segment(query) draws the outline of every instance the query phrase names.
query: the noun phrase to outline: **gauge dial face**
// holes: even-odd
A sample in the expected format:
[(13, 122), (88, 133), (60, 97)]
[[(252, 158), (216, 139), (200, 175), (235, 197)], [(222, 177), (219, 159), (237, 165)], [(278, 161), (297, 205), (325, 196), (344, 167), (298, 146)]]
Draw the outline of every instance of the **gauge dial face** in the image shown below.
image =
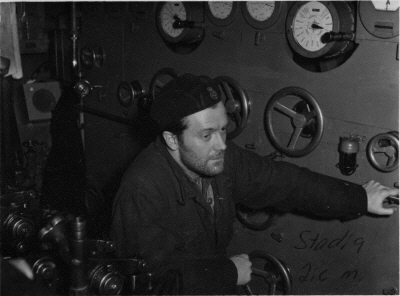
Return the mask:
[(181, 20), (186, 20), (186, 10), (182, 2), (167, 2), (162, 5), (160, 16), (161, 26), (165, 33), (174, 38), (178, 37), (182, 33), (184, 29), (182, 28), (174, 28), (173, 25), (177, 18)]
[(392, 1), (386, 0), (388, 1), (378, 0), (372, 0), (371, 2), (376, 10), (387, 11), (397, 11), (395, 10), (399, 9), (400, 3), (400, 1), (396, 0), (390, 0)]
[(232, 12), (233, 2), (229, 1), (209, 1), (208, 4), (210, 10), (213, 16), (218, 19), (226, 19)]
[(274, 11), (275, 7), (275, 1), (250, 1), (245, 4), (250, 15), (254, 20), (261, 21), (261, 22), (266, 20), (270, 18)]
[(323, 4), (319, 2), (308, 2), (300, 7), (294, 16), (292, 26), (293, 36), (296, 42), (303, 48), (311, 52), (318, 51), (326, 45), (321, 42), (321, 37), (324, 33), (332, 31), (333, 23), (332, 16), (330, 12), (327, 7)]

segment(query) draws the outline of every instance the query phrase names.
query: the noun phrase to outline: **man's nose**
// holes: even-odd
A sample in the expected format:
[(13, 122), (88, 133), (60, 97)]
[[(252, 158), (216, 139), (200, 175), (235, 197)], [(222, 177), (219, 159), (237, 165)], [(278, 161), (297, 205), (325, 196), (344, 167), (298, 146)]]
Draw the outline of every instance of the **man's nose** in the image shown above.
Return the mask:
[(216, 138), (215, 146), (215, 150), (221, 151), (225, 150), (227, 146), (226, 145), (226, 139), (225, 135), (221, 133), (217, 133)]

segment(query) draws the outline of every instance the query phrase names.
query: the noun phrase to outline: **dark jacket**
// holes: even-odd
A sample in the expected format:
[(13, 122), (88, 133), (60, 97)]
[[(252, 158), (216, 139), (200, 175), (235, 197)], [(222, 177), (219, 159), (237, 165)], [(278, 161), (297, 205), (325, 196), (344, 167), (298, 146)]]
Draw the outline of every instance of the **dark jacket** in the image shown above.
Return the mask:
[(235, 218), (235, 204), (240, 203), (255, 208), (273, 207), (281, 211), (292, 211), (328, 218), (351, 219), (365, 214), (367, 210), (367, 200), (365, 191), (361, 186), (316, 173), (285, 162), (272, 161), (267, 158), (243, 149), (228, 141), (225, 156), (225, 169), (220, 175), (213, 177), (211, 183), (215, 199), (214, 214), (197, 187), (187, 176), (171, 156), (159, 138), (138, 156), (126, 172), (114, 202), (113, 215), (112, 236), (116, 244), (118, 257), (127, 257), (140, 253), (149, 263), (149, 267), (162, 287), (174, 282), (174, 287), (163, 290), (159, 293), (206, 294), (236, 294), (237, 271), (234, 264), (226, 255), (226, 249), (232, 237)]

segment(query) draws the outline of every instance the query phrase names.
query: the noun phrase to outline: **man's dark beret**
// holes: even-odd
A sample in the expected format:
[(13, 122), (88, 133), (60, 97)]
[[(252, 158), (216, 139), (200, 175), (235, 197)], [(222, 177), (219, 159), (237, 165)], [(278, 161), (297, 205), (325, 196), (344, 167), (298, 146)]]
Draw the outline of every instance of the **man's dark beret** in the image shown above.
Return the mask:
[(151, 108), (151, 116), (159, 125), (159, 127), (163, 132), (167, 126), (173, 122), (177, 122), (189, 115), (196, 113), (212, 106), (221, 101), (221, 95), (218, 86), (211, 78), (204, 76), (196, 76), (189, 74), (184, 74), (172, 80), (164, 86), (159, 94), (155, 98)]

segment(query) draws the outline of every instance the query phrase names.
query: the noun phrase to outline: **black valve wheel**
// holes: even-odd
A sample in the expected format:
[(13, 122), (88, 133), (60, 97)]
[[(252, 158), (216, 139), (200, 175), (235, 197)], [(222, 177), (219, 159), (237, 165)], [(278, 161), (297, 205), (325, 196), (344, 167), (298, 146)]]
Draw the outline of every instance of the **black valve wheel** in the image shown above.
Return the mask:
[(125, 107), (131, 107), (133, 103), (135, 98), (137, 98), (144, 93), (144, 91), (138, 81), (134, 81), (130, 82), (123, 81), (118, 85), (117, 92), (118, 99), (121, 105)]
[(80, 54), (81, 65), (85, 68), (87, 69), (91, 69), (94, 66), (95, 54), (94, 50), (90, 47), (86, 46), (81, 49)]
[(218, 85), (220, 89), (222, 96), (222, 100), (225, 106), (228, 115), (231, 120), (230, 122), (231, 128), (228, 124), (228, 131), (227, 138), (232, 139), (238, 136), (242, 132), (246, 125), (249, 116), (250, 108), (250, 102), (246, 93), (237, 82), (233, 79), (225, 76), (221, 76), (214, 79), (214, 80)]
[(79, 80), (74, 86), (74, 90), (76, 94), (77, 94), (82, 98), (83, 98), (89, 95), (91, 92), (93, 88), (91, 84), (86, 80)]
[(277, 214), (273, 213), (269, 213), (269, 214), (266, 220), (262, 222), (258, 222), (255, 216), (257, 216), (258, 210), (254, 210), (239, 204), (239, 205), (236, 206), (236, 215), (238, 220), (246, 227), (252, 230), (260, 231), (265, 230), (272, 226), (276, 221), (277, 217)]
[[(367, 148), (367, 155), (369, 160), (374, 167), (378, 170), (384, 172), (389, 172), (393, 171), (397, 169), (399, 165), (399, 141), (398, 132), (391, 132), (389, 133), (385, 133), (379, 134), (372, 138), (369, 142)], [(386, 163), (383, 163), (385, 159), (386, 157)]]
[(93, 59), (94, 65), (94, 66), (99, 67), (100, 67), (104, 64), (105, 58), (105, 54), (102, 48), (103, 47), (98, 46), (94, 46), (96, 47), (93, 47), (93, 53), (94, 61)]
[(85, 46), (81, 49), (80, 54), (80, 58), (81, 64), (84, 68), (89, 69), (93, 68), (93, 66), (97, 67), (101, 67), (104, 64), (105, 56), (103, 49), (99, 46), (92, 47), (86, 46)]
[[(268, 293), (261, 293), (264, 295), (276, 295), (277, 293), (285, 295), (290, 294), (292, 285), (290, 272), (286, 265), (283, 262), (272, 255), (264, 251), (260, 250), (256, 250), (249, 254), (249, 258), (252, 262), (252, 276), (262, 277), (269, 286)], [(254, 263), (258, 258), (266, 260), (266, 262), (263, 269), (256, 268)], [(248, 295), (255, 295), (249, 285), (250, 284), (245, 285), (245, 289)]]
[(154, 75), (151, 81), (149, 90), (152, 98), (154, 100), (161, 90), (165, 85), (166, 84), (173, 79), (178, 77), (179, 73), (173, 69), (171, 68), (162, 68)]
[[(322, 138), (323, 132), (323, 117), (322, 112), (315, 98), (307, 91), (298, 87), (287, 87), (274, 94), (269, 101), (265, 110), (264, 119), (264, 123), (267, 134), (271, 142), (279, 151), (288, 156), (293, 157), (302, 157), (312, 152), (319, 144)], [(290, 118), (295, 131), (292, 131), (289, 143), (285, 146), (279, 139), (278, 134), (273, 125), (273, 117), (278, 113), (282, 114)], [(301, 105), (297, 104), (292, 108), (289, 107), (281, 102), (279, 102), (285, 98), (291, 99), (293, 98), (297, 100), (300, 99), (306, 103)], [(308, 138), (308, 143), (300, 148), (296, 147), (300, 137)]]

